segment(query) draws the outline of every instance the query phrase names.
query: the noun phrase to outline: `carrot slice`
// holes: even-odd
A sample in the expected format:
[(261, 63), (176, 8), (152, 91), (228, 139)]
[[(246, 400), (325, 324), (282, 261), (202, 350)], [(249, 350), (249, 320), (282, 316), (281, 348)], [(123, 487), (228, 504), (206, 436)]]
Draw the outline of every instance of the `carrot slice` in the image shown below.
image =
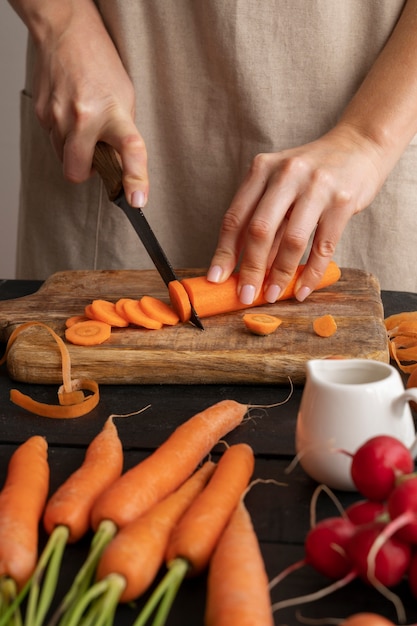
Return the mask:
[(66, 327), (68, 328), (78, 322), (85, 321), (86, 321), (91, 318), (89, 318), (84, 315), (75, 315), (66, 319), (65, 324)]
[(116, 311), (115, 304), (106, 300), (100, 299), (95, 299), (91, 304), (91, 310), (93, 315), (95, 319), (106, 323), (112, 326), (117, 327), (125, 327), (129, 324), (126, 318), (120, 316)]
[(328, 314), (318, 317), (313, 320), (313, 330), (318, 336), (326, 338), (331, 336), (336, 333), (337, 328), (337, 324), (334, 318), (331, 314)]
[[(193, 306), (201, 318), (207, 317), (218, 314), (235, 311), (247, 308), (251, 308), (263, 304), (268, 304), (264, 298), (262, 289), (260, 294), (251, 305), (242, 304), (239, 299), (237, 293), (237, 289), (239, 278), (237, 273), (231, 275), (225, 282), (217, 284), (209, 282), (205, 276), (182, 279), (181, 283), (187, 292)], [(331, 261), (328, 266), (320, 282), (315, 289), (318, 290), (331, 285), (338, 281), (341, 275), (341, 270), (335, 262)], [(297, 269), (287, 288), (283, 291), (278, 300), (279, 301), (292, 298), (295, 294), (294, 289), (299, 277), (304, 269), (304, 265), (300, 265)]]
[(167, 304), (161, 300), (155, 297), (145, 295), (140, 300), (141, 307), (146, 315), (153, 319), (155, 319), (165, 325), (176, 325), (180, 320), (180, 319), (176, 312)]
[(129, 298), (120, 298), (120, 299), (116, 301), (115, 306), (116, 313), (121, 317), (125, 319), (129, 322), (129, 321), (126, 316), (124, 309), (124, 305), (127, 300), (129, 300)]
[(139, 300), (128, 299), (124, 304), (124, 309), (126, 317), (130, 323), (139, 326), (149, 329), (157, 330), (162, 328), (163, 324), (159, 321), (151, 318), (145, 314)]
[(191, 306), (189, 297), (187, 292), (183, 286), (180, 281), (175, 280), (168, 283), (168, 289), (171, 302), (174, 309), (177, 313), (181, 321), (185, 322), (189, 320), (191, 316)]
[(82, 321), (74, 324), (65, 330), (65, 338), (71, 343), (76, 345), (89, 346), (99, 345), (111, 337), (111, 326), (105, 322), (97, 320), (88, 320), (86, 321)]
[(84, 311), (85, 316), (89, 319), (95, 319), (94, 313), (93, 313), (92, 309), (92, 305), (91, 303), (87, 305), (86, 304)]
[(268, 335), (274, 332), (281, 325), (282, 321), (281, 319), (275, 316), (267, 314), (255, 313), (248, 313), (243, 316), (243, 321), (247, 329), (254, 334), (263, 336)]

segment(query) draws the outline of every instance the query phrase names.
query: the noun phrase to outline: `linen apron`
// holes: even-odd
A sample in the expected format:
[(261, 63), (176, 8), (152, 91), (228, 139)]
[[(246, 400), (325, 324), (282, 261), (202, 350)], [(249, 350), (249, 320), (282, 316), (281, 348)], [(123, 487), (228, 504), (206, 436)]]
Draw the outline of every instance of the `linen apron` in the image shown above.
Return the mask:
[[(97, 5), (135, 87), (137, 100), (136, 123), (147, 144), (151, 191), (145, 213), (175, 268), (207, 267), (214, 252), (223, 215), (256, 153), (282, 150), (314, 140), (332, 128), (389, 37), (406, 2), (396, 0), (97, 0)], [(105, 190), (98, 176), (79, 186), (65, 181), (48, 136), (35, 119), (31, 97), (33, 50), (29, 40), (26, 87), (22, 93), (21, 126), (22, 183), (18, 235), (17, 278), (44, 279), (55, 271), (69, 269), (143, 269), (154, 267), (123, 213), (107, 200)], [(413, 140), (371, 207), (351, 219), (334, 257), (341, 266), (359, 268), (376, 274), (383, 289), (417, 291), (416, 201), (417, 183), (417, 144)]]

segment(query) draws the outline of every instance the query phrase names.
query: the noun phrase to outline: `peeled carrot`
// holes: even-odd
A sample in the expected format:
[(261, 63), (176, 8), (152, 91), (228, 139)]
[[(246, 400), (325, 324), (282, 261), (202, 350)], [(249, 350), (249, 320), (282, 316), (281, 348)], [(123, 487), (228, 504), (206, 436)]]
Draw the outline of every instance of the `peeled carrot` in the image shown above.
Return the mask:
[(325, 314), (325, 315), (318, 317), (313, 320), (313, 329), (316, 334), (321, 337), (326, 338), (330, 337), (337, 332), (337, 324), (334, 318), (331, 314)]
[(141, 307), (146, 315), (161, 322), (164, 325), (175, 325), (181, 320), (171, 306), (159, 299), (151, 296), (144, 295), (140, 300)]
[(111, 326), (109, 323), (98, 320), (89, 319), (75, 323), (66, 328), (65, 335), (66, 340), (75, 345), (88, 346), (98, 345), (108, 340), (111, 335)]
[(267, 314), (255, 313), (248, 313), (243, 316), (243, 321), (247, 329), (254, 334), (263, 336), (271, 334), (282, 324), (282, 320), (275, 316)]
[[(238, 274), (233, 274), (223, 283), (217, 284), (211, 283), (203, 276), (183, 279), (181, 283), (187, 292), (193, 306), (201, 318), (207, 317), (218, 314), (258, 306), (262, 304), (267, 304), (262, 290), (256, 300), (249, 306), (241, 303), (237, 294), (237, 287), (239, 278)], [(335, 262), (331, 261), (327, 267), (326, 271), (316, 289), (318, 290), (331, 285), (338, 281), (341, 275), (341, 270)], [(293, 298), (295, 294), (294, 290), (296, 283), (304, 268), (304, 265), (300, 265), (286, 288), (280, 296), (278, 301)]]
[(249, 624), (253, 626), (273, 626), (274, 622), (268, 586), (268, 579), (262, 555), (249, 513), (241, 499), (217, 545), (210, 562), (207, 587), (207, 595), (205, 621), (206, 626), (229, 626), (233, 624)]
[(109, 301), (101, 299), (97, 299), (92, 301), (91, 306), (91, 311), (95, 319), (106, 323), (114, 327), (124, 327), (128, 326), (127, 320), (116, 312), (115, 304)]
[(165, 623), (164, 619), (175, 597), (176, 592), (185, 576), (199, 574), (208, 566), (218, 541), (249, 483), (254, 467), (254, 454), (249, 445), (242, 443), (227, 448), (217, 464), (217, 468), (205, 489), (197, 496), (173, 530), (170, 537), (165, 557), (168, 567), (168, 571), (153, 593), (134, 626), (144, 623), (143, 616), (154, 610), (157, 603), (163, 598), (156, 616), (156, 623)]
[[(61, 418), (75, 418), (86, 414), (96, 407), (99, 401), (99, 388), (95, 381), (87, 379), (71, 379), (71, 361), (67, 346), (55, 331), (43, 322), (26, 322), (17, 327), (9, 337), (4, 355), (0, 360), (0, 365), (5, 363), (11, 348), (20, 333), (34, 326), (38, 326), (49, 332), (57, 344), (61, 355), (62, 375), (63, 382), (58, 391), (59, 406), (39, 402), (15, 389), (10, 390), (10, 400), (28, 411), (44, 417)], [(80, 393), (74, 393), (84, 389), (93, 393), (86, 397)]]
[(126, 299), (123, 308), (126, 317), (129, 321), (132, 324), (146, 328), (152, 330), (156, 330), (161, 329), (163, 325), (161, 321), (156, 320), (148, 316), (144, 311), (140, 303), (140, 301), (132, 299)]
[(165, 553), (171, 531), (181, 517), (204, 487), (214, 472), (216, 465), (212, 461), (208, 461), (198, 470), (177, 490), (158, 503), (142, 516), (123, 527), (105, 549), (97, 567), (96, 578), (100, 581), (113, 574), (117, 574), (125, 580), (125, 586), (118, 600), (120, 602), (128, 602), (140, 596), (150, 586), (157, 574), (164, 560)]
[(408, 311), (391, 315), (384, 320), (385, 325), (389, 342), (390, 357), (395, 360), (400, 370), (406, 373), (412, 373), (417, 367), (417, 311)]
[(51, 534), (55, 527), (63, 525), (67, 527), (69, 532), (68, 542), (72, 543), (77, 541), (86, 533), (90, 526), (90, 514), (92, 506), (98, 496), (121, 475), (123, 467), (123, 451), (121, 442), (112, 416), (106, 420), (102, 429), (89, 444), (83, 463), (54, 493), (48, 501), (45, 510), (43, 520), (46, 531)]
[(181, 282), (177, 280), (169, 282), (168, 287), (169, 295), (173, 308), (177, 313), (181, 321), (185, 322), (189, 320), (191, 316), (191, 307), (190, 300), (188, 296), (187, 292)]
[(112, 520), (119, 528), (146, 512), (152, 506), (177, 488), (186, 480), (218, 441), (241, 423), (248, 407), (233, 400), (223, 400), (198, 413), (182, 424), (148, 457), (125, 473), (99, 497), (92, 511), (92, 525), (95, 531), (103, 520)]
[(48, 493), (49, 485), (49, 467), (47, 457), (48, 446), (46, 440), (40, 436), (32, 436), (17, 448), (9, 462), (6, 480), (0, 495), (0, 577), (9, 577), (16, 583), (18, 590), (22, 588), (29, 579), (35, 569), (38, 551), (38, 531), (39, 523)]

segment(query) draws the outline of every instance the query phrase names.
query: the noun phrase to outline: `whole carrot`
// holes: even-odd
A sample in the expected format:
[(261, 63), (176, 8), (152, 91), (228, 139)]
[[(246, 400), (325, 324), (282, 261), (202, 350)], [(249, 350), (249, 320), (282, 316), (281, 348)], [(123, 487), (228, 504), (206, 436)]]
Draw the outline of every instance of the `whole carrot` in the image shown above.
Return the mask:
[(198, 413), (178, 427), (159, 448), (143, 461), (126, 472), (100, 496), (93, 507), (91, 519), (93, 528), (97, 530), (101, 522), (109, 519), (120, 528), (148, 510), (152, 506), (177, 488), (188, 478), (199, 464), (221, 438), (241, 423), (248, 407), (232, 400), (223, 400)]
[(216, 547), (209, 566), (205, 620), (205, 626), (229, 626), (234, 623), (243, 626), (273, 626), (274, 623), (268, 586), (268, 579), (258, 541), (248, 512), (242, 499), (235, 510)]
[(90, 443), (88, 447), (82, 464), (54, 493), (48, 501), (45, 510), (43, 520), (46, 531), (51, 534), (56, 527), (63, 526), (68, 528), (68, 543), (73, 543), (77, 541), (89, 530), (91, 509), (98, 496), (107, 488), (121, 475), (123, 467), (123, 449), (112, 415), (106, 421), (102, 429)]
[(168, 545), (165, 558), (168, 568), (168, 572), (156, 589), (133, 626), (142, 626), (161, 598), (165, 596), (155, 620), (160, 625), (164, 624), (170, 607), (175, 597), (176, 592), (185, 576), (199, 574), (207, 567), (221, 535), (238, 503), (244, 494), (254, 469), (254, 455), (250, 446), (244, 443), (234, 445), (227, 449), (219, 460), (216, 470), (205, 489), (199, 494), (177, 524), (172, 533)]
[(22, 588), (29, 579), (35, 569), (38, 551), (38, 531), (39, 523), (45, 504), (49, 488), (49, 468), (47, 456), (48, 448), (46, 440), (40, 436), (33, 436), (20, 445), (13, 454), (9, 462), (6, 480), (0, 495), (0, 577), (10, 577), (16, 584), (18, 589)]

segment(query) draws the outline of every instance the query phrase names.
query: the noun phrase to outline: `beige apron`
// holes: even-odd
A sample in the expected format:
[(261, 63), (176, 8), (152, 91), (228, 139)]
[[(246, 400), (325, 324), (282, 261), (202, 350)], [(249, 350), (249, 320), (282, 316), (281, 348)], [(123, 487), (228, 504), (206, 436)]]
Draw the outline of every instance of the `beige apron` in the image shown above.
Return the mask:
[[(147, 216), (175, 267), (207, 267), (217, 242), (221, 219), (252, 158), (259, 152), (276, 151), (313, 140), (333, 126), (388, 38), (404, 4), (402, 0), (97, 0), (102, 16), (135, 85), (137, 96), (137, 124), (147, 144), (151, 187)], [(40, 128), (33, 114), (31, 98), (32, 49), (29, 43), (27, 85), (22, 97), (22, 187), (18, 242), (18, 277), (43, 279), (59, 269), (148, 268), (153, 266), (121, 211), (108, 202), (98, 177), (79, 186), (65, 182), (46, 133)], [(338, 247), (336, 259), (341, 265), (362, 268), (377, 274), (383, 288), (417, 291), (417, 264), (415, 200), (417, 185), (417, 147), (411, 144), (371, 208), (352, 219)]]

